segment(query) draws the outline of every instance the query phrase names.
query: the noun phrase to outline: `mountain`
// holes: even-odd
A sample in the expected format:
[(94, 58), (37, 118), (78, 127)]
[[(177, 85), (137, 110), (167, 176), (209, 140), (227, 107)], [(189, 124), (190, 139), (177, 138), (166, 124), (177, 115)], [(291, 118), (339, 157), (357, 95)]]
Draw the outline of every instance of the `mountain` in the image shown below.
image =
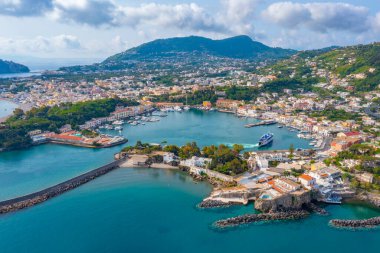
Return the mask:
[(11, 61), (5, 61), (0, 59), (0, 74), (18, 73), (21, 73), (30, 72), (29, 68), (21, 64), (16, 63)]
[(164, 58), (180, 56), (202, 56), (252, 60), (265, 59), (269, 58), (274, 59), (286, 57), (290, 56), (296, 53), (296, 51), (287, 49), (269, 47), (259, 42), (254, 41), (249, 37), (244, 35), (220, 40), (214, 40), (202, 37), (193, 36), (187, 37), (164, 39), (156, 40), (128, 50), (110, 57), (105, 60), (103, 64), (115, 63), (129, 61), (152, 60), (159, 58)]

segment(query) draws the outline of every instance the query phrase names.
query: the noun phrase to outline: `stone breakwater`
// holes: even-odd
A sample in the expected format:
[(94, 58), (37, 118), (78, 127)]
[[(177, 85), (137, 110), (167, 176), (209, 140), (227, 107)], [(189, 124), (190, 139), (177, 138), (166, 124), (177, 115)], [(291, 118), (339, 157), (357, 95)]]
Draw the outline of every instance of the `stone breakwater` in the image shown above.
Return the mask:
[(209, 208), (216, 208), (225, 207), (229, 207), (233, 205), (237, 205), (241, 203), (236, 203), (226, 202), (215, 200), (205, 200), (198, 204), (198, 208), (204, 208), (202, 209)]
[(0, 202), (0, 214), (4, 214), (17, 211), (23, 209), (39, 204), (52, 198), (60, 195), (68, 191), (72, 190), (109, 172), (119, 167), (120, 163), (124, 161), (124, 159), (114, 161), (106, 165), (86, 173), (54, 186), (48, 188), (41, 191), (20, 197)]
[(358, 229), (373, 228), (377, 226), (380, 226), (380, 215), (379, 217), (369, 218), (371, 219), (359, 220), (343, 220), (335, 219), (330, 221), (330, 224), (335, 227), (340, 228)]
[(293, 220), (301, 219), (305, 218), (310, 214), (306, 211), (302, 210), (298, 211), (294, 211), (282, 212), (270, 213), (252, 214), (248, 214), (222, 220), (220, 220), (214, 223), (215, 226), (219, 228), (224, 228), (236, 226), (253, 223), (257, 222), (270, 221)]

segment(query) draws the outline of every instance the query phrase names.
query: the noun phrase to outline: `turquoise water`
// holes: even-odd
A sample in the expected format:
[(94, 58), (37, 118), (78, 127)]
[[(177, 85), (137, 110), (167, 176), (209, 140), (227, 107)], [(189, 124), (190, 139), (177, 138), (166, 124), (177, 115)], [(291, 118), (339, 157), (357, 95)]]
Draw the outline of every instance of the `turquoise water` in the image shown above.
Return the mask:
[(307, 252), (315, 253), (326, 252), (343, 252), (347, 253), (372, 252), (377, 248), (380, 236), (380, 230), (355, 232), (335, 229), (328, 226), (328, 220), (332, 218), (365, 218), (380, 214), (375, 210), (356, 205), (332, 206), (327, 208), (332, 214), (329, 218), (314, 215), (307, 219), (293, 222), (279, 222), (270, 224), (252, 225), (224, 231), (219, 231), (212, 228), (212, 223), (219, 219), (254, 211), (252, 205), (214, 210), (200, 210), (195, 207), (211, 190), (210, 185), (203, 183), (194, 183), (191, 178), (179, 172), (150, 169), (119, 169), (75, 190), (30, 209), (0, 217), (0, 248), (2, 253), (15, 252), (19, 253), (82, 252), (126, 252), (130, 253), (159, 252), (171, 253), (186, 252)]
[[(250, 119), (240, 119), (232, 115), (215, 112), (192, 111), (184, 113), (169, 113), (169, 117), (161, 118), (161, 122), (149, 123), (137, 126), (125, 126), (122, 134), (130, 140), (126, 145), (135, 144), (137, 140), (159, 143), (166, 140), (168, 143), (182, 145), (190, 141), (196, 141), (200, 146), (215, 144), (229, 144), (238, 143), (243, 144), (249, 149), (253, 148), (263, 133), (271, 131), (276, 135), (271, 149), (287, 149), (292, 143), (297, 147), (304, 148), (308, 147), (308, 142), (297, 138), (294, 132), (272, 126), (252, 128), (244, 128), (245, 124), (254, 121)], [(48, 144), (37, 146), (30, 149), (0, 153), (0, 200), (11, 198), (39, 190), (63, 181), (111, 161), (114, 153), (118, 152), (123, 147), (119, 146), (108, 149), (92, 149)], [(109, 132), (113, 134), (118, 134), (114, 131)]]
[(9, 102), (10, 101), (1, 100), (0, 98), (0, 118), (7, 116), (12, 114), (15, 108), (16, 109), (18, 107), (17, 104)]

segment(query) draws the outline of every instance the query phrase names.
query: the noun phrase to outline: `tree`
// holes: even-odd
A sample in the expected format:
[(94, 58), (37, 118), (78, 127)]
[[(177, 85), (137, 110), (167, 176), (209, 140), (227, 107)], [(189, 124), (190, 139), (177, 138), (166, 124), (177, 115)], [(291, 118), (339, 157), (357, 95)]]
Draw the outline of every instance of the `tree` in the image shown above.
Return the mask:
[(200, 156), (201, 154), (200, 150), (196, 143), (197, 142), (191, 142), (193, 143), (188, 143), (180, 148), (179, 153), (180, 158), (184, 159), (188, 159), (194, 156)]
[(233, 147), (233, 151), (235, 151), (238, 155), (241, 151), (245, 150), (244, 149), (243, 145), (238, 144), (234, 144)]
[(292, 159), (293, 159), (294, 155), (294, 145), (292, 144), (290, 144), (289, 151), (290, 155), (289, 153), (289, 158)]
[(172, 153), (177, 156), (179, 155), (180, 148), (178, 146), (174, 145), (168, 145), (164, 147), (163, 151)]

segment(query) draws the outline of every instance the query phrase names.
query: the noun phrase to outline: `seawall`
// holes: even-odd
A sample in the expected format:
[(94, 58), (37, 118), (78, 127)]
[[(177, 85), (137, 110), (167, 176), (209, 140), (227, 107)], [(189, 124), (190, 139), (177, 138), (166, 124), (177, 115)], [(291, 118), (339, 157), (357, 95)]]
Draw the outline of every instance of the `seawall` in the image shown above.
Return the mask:
[(8, 213), (31, 207), (46, 201), (52, 198), (60, 195), (66, 192), (74, 189), (103, 175), (108, 173), (119, 167), (120, 164), (126, 160), (124, 159), (120, 159), (98, 168), (64, 182), (56, 185), (34, 193), (11, 199), (0, 202), (0, 214)]

